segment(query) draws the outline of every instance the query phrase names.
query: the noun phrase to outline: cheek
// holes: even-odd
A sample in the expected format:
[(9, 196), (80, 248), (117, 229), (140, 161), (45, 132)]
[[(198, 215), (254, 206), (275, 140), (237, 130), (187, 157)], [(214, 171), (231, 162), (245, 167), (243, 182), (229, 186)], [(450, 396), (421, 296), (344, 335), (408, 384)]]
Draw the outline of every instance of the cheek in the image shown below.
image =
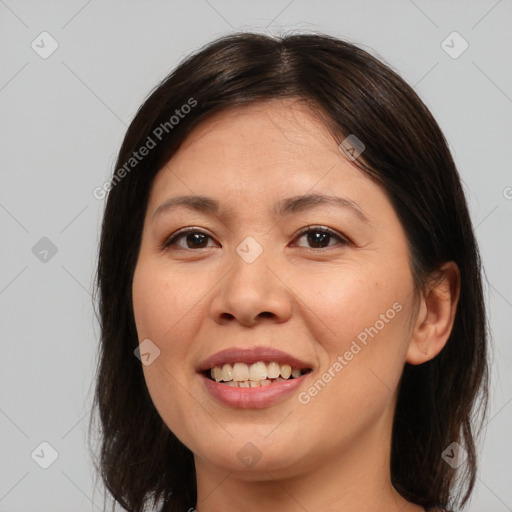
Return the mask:
[(191, 340), (195, 333), (191, 328), (190, 319), (195, 314), (192, 310), (198, 299), (194, 287), (185, 285), (188, 276), (178, 273), (171, 274), (162, 267), (141, 257), (135, 270), (132, 288), (134, 314), (139, 343), (146, 339), (151, 340), (159, 349), (159, 355), (151, 364), (142, 366), (145, 381), (153, 403), (159, 414), (173, 431), (181, 432), (184, 428), (185, 410), (183, 406), (183, 400), (179, 398), (182, 387), (179, 383), (184, 380), (183, 376), (186, 367), (184, 363)]
[(297, 283), (297, 294), (304, 306), (304, 313), (309, 309), (312, 320), (310, 325), (315, 325), (315, 337), (330, 354), (348, 349), (352, 340), (359, 339), (363, 344), (366, 339), (382, 338), (386, 332), (390, 338), (400, 339), (396, 335), (403, 331), (404, 325), (403, 319), (407, 316), (405, 300), (410, 291), (411, 284), (406, 273), (402, 277), (397, 274), (384, 273), (379, 269), (372, 270), (357, 268), (346, 268), (339, 271), (334, 271), (302, 277)]
[(336, 431), (342, 423), (348, 431), (353, 433), (370, 425), (389, 409), (404, 366), (409, 334), (409, 317), (411, 309), (408, 278), (380, 280), (376, 279), (377, 274), (357, 273), (342, 275), (332, 273), (321, 290), (310, 281), (302, 280), (300, 292), (305, 303), (312, 312), (310, 326), (314, 326), (314, 337), (322, 349), (323, 355), (317, 378), (298, 398), (312, 417), (328, 416), (330, 420), (325, 428), (333, 438), (340, 434)]
[(201, 307), (201, 298), (205, 292), (188, 272), (171, 272), (162, 265), (150, 264), (142, 259), (138, 264), (135, 271), (132, 288), (134, 313), (137, 330), (140, 342), (147, 337), (152, 340), (162, 349), (180, 351), (180, 344), (184, 343), (183, 337), (177, 335), (184, 324), (190, 321)]
[(198, 333), (206, 314), (207, 294), (212, 285), (207, 279), (197, 279), (197, 270), (186, 268), (181, 270), (171, 269), (165, 261), (155, 261), (142, 253), (134, 273), (132, 291), (134, 315), (139, 343), (146, 339), (151, 340), (159, 349), (159, 355), (152, 364), (143, 366), (144, 376), (153, 401), (162, 416), (166, 418), (166, 412), (181, 408), (179, 398), (182, 394), (183, 388), (182, 384), (190, 378), (190, 359), (194, 339), (198, 338)]
[(331, 272), (322, 279), (314, 278), (303, 279), (298, 292), (308, 309), (314, 313), (309, 324), (322, 353), (319, 379), (300, 398), (302, 403), (315, 402), (310, 409), (319, 415), (332, 405), (337, 404), (329, 414), (333, 416), (333, 423), (347, 420), (343, 416), (347, 410), (359, 411), (359, 421), (372, 421), (389, 406), (403, 370), (410, 335), (409, 323), (412, 307), (411, 299), (412, 279), (407, 272), (399, 272), (399, 267), (389, 268), (379, 265), (374, 267), (356, 268), (352, 266), (339, 272)]

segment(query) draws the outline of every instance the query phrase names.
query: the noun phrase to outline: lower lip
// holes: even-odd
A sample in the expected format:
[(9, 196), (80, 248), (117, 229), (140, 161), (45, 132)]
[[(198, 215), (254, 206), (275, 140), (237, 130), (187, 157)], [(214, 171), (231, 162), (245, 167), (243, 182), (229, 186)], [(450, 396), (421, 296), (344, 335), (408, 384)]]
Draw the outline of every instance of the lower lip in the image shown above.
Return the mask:
[(312, 372), (310, 372), (297, 378), (281, 382), (275, 382), (269, 385), (251, 388), (235, 388), (212, 380), (201, 374), (201, 377), (204, 381), (207, 389), (214, 398), (227, 405), (239, 408), (263, 408), (268, 407), (274, 404), (288, 396), (296, 390)]

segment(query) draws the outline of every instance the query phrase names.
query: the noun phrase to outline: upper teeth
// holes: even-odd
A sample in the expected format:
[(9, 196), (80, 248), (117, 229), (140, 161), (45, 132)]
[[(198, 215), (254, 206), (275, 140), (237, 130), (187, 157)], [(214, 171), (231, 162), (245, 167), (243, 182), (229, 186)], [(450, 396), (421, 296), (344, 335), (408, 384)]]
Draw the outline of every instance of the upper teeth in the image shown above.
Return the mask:
[(293, 368), (287, 364), (282, 364), (275, 362), (271, 362), (267, 364), (262, 361), (250, 365), (240, 362), (232, 364), (217, 365), (211, 369), (211, 377), (217, 382), (222, 381), (226, 382), (233, 381), (239, 382), (246, 381), (252, 381), (257, 382), (267, 379), (276, 379), (280, 377), (284, 379), (292, 377), (297, 379), (301, 374), (301, 369), (297, 368)]

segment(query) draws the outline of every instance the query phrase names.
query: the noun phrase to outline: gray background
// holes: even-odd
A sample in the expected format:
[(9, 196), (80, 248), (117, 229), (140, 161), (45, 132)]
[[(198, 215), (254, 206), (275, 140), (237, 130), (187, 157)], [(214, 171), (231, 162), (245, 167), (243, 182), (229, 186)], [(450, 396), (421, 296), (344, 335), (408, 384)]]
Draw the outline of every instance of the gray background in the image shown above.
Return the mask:
[[(470, 510), (477, 512), (512, 512), (512, 394), (510, 320), (512, 314), (511, 225), (512, 215), (512, 142), (511, 0), (467, 1), (275, 1), (241, 2), (222, 0), (120, 2), (95, 0), (56, 2), (0, 0), (0, 173), (0, 219), (1, 237), (0, 292), (1, 355), (0, 362), (0, 511), (90, 511), (103, 509), (102, 485), (95, 486), (93, 468), (86, 444), (99, 328), (93, 313), (91, 294), (103, 202), (93, 197), (92, 189), (103, 184), (111, 172), (125, 129), (148, 92), (186, 55), (217, 36), (242, 29), (279, 33), (294, 29), (322, 31), (356, 43), (389, 63), (416, 89), (443, 128), (464, 182), (488, 278), (486, 287), (493, 340), (491, 408), (481, 449), (481, 468)], [(463, 41), (446, 37), (457, 30), (470, 47), (455, 59), (444, 50), (459, 53)], [(45, 60), (39, 54), (50, 50), (52, 42), (42, 32), (47, 31), (60, 46)], [(39, 443), (48, 442), (59, 456), (46, 470), (39, 466), (53, 462), (51, 449)]]

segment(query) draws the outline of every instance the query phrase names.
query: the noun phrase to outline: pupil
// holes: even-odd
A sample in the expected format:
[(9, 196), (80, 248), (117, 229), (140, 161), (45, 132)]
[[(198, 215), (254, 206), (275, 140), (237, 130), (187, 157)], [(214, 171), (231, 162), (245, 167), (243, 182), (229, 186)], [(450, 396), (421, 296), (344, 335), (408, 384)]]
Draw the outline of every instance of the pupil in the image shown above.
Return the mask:
[(330, 236), (328, 233), (318, 232), (314, 232), (314, 234), (309, 234), (308, 236), (308, 240), (311, 245), (320, 244), (324, 244), (326, 243), (326, 239)]
[(187, 235), (187, 242), (192, 242), (187, 244), (190, 248), (191, 246), (196, 247), (201, 247), (204, 243), (206, 238), (204, 234), (200, 233), (192, 233)]

